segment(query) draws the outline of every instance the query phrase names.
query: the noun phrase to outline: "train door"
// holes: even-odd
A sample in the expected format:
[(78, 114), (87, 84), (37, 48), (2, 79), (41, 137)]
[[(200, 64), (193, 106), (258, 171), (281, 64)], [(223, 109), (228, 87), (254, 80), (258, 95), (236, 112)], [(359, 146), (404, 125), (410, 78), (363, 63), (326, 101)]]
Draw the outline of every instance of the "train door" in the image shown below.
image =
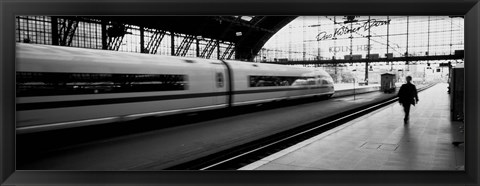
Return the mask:
[(222, 66), (219, 65), (214, 68), (214, 85), (213, 90), (217, 93), (213, 100), (214, 105), (228, 104), (227, 101), (227, 95), (228, 97), (227, 90), (228, 87), (227, 82), (227, 76), (225, 68)]

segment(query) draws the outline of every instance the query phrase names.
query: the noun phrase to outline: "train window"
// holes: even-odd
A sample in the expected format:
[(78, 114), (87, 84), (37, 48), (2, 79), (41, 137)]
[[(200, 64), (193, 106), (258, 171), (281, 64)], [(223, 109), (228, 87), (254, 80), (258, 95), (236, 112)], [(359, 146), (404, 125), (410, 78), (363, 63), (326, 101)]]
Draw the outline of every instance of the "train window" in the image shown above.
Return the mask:
[(217, 73), (216, 74), (216, 80), (217, 88), (220, 88), (224, 86), (223, 73), (219, 72)]
[(326, 79), (330, 78), (330, 76), (324, 75), (320, 75), (319, 78)]
[[(306, 77), (286, 76), (249, 76), (249, 86), (252, 87), (257, 87), (278, 86), (282, 86), (303, 85), (307, 84), (306, 81), (307, 79), (311, 79), (315, 77)], [(301, 81), (305, 81), (305, 83), (300, 83)], [(312, 83), (315, 84), (315, 82)]]
[(320, 79), (322, 79), (322, 84), (333, 84), (333, 80), (330, 76), (324, 75), (320, 75)]
[(316, 84), (315, 79), (307, 79), (307, 84), (310, 85), (315, 85)]
[(158, 91), (170, 91), (183, 90), (187, 89), (187, 75), (169, 74), (113, 74), (91, 73), (69, 73), (37, 72), (16, 72), (16, 93), (17, 97), (36, 96), (67, 95), (86, 94), (115, 93), (139, 92)]

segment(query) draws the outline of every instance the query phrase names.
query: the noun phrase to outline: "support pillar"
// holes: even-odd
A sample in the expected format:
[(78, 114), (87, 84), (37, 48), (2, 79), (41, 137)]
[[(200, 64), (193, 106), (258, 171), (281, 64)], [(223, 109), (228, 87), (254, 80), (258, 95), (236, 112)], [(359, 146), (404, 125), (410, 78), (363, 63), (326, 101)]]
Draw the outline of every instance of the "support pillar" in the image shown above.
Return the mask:
[(198, 36), (197, 35), (196, 42), (196, 57), (200, 57), (200, 49)]
[(142, 26), (140, 26), (140, 50), (141, 53), (147, 53), (147, 51), (145, 49), (144, 33), (144, 27)]
[(51, 19), (51, 25), (52, 41), (52, 45), (57, 45), (58, 47), (59, 43), (59, 37), (58, 22), (58, 18), (56, 16), (52, 16)]
[(175, 56), (175, 41), (174, 36), (175, 38), (175, 33), (174, 32), (170, 32), (171, 34), (171, 55), (174, 56)]
[(408, 57), (409, 57), (408, 51), (409, 39), (409, 16), (407, 16), (407, 32), (406, 37), (407, 35), (406, 49), (405, 58), (406, 56), (406, 61), (407, 69), (405, 70), (409, 71), (409, 61)]
[(218, 39), (216, 40), (217, 44), (217, 59), (220, 59), (220, 43)]
[(108, 50), (107, 31), (106, 25), (107, 27), (107, 22), (106, 20), (102, 20), (101, 23), (101, 30), (102, 34), (101, 32), (102, 45), (102, 49), (107, 50)]
[(368, 19), (368, 24), (369, 26), (367, 38), (368, 38), (367, 51), (367, 61), (365, 65), (365, 85), (368, 85), (369, 84), (368, 75), (368, 71), (370, 56), (370, 39), (371, 35), (370, 30), (371, 30), (370, 27), (371, 29), (370, 22), (370, 15)]

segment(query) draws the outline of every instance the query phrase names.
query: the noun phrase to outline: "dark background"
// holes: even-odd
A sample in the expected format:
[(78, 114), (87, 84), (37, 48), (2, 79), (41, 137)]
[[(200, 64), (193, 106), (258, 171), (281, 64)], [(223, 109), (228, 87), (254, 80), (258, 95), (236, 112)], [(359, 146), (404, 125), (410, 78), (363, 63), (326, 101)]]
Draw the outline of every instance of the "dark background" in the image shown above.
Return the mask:
[[(0, 94), (0, 183), (4, 185), (23, 185), (30, 184), (53, 185), (98, 185), (102, 184), (133, 185), (239, 185), (397, 185), (479, 185), (479, 137), (478, 103), (479, 64), (480, 5), (477, 0), (286, 0), (177, 0), (163, 1), (145, 0), (108, 0), (104, 1), (74, 0), (0, 0), (0, 49), (1, 61), (0, 66), (0, 86), (2, 90)], [(15, 171), (15, 19), (15, 15), (293, 15), (297, 16), (308, 15), (465, 15), (465, 77), (465, 101), (466, 171), (147, 171)]]

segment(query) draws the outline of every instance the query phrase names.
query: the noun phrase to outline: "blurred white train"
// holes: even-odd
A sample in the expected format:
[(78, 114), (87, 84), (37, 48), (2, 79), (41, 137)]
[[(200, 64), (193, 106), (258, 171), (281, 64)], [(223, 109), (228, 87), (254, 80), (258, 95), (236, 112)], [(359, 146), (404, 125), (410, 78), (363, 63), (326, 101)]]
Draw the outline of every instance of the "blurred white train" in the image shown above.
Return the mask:
[(221, 60), (189, 58), (89, 49), (18, 43), (16, 47), (16, 105), (17, 133), (27, 133), (128, 120), (148, 116), (157, 116), (214, 109), (219, 109), (242, 105), (313, 96), (332, 96), (334, 92), (333, 80), (324, 70), (281, 65)]

